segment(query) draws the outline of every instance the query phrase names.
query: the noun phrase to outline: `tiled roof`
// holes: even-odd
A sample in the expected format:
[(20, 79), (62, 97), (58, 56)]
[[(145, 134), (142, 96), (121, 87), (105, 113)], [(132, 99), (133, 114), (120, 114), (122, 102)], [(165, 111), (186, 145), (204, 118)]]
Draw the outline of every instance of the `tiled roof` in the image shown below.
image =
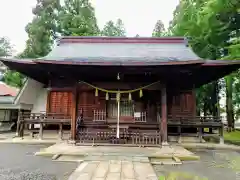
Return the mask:
[(14, 103), (14, 101), (15, 97), (11, 96), (0, 96), (0, 103), (3, 104), (10, 104)]
[(17, 94), (19, 90), (17, 88), (9, 86), (2, 82), (0, 82), (0, 96), (14, 96), (14, 98)]
[(187, 44), (186, 39), (182, 37), (178, 38), (171, 37), (167, 38), (123, 38), (119, 37), (115, 38), (111, 37), (65, 37), (60, 39), (58, 45), (45, 57), (39, 59), (45, 60), (68, 61), (91, 61), (95, 62), (102, 61), (118, 61), (122, 62), (131, 61), (158, 62), (181, 61), (188, 61), (201, 60), (201, 58), (197, 56)]

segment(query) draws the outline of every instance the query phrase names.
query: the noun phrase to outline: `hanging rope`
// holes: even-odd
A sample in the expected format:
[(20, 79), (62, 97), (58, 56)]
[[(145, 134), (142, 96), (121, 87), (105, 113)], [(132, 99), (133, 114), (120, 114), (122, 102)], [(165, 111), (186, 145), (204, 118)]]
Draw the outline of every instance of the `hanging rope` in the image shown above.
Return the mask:
[(125, 94), (128, 94), (128, 98), (130, 102), (132, 100), (132, 96), (131, 94), (137, 91), (139, 91), (139, 96), (140, 98), (143, 97), (143, 89), (145, 89), (156, 84), (160, 82), (160, 81), (155, 82), (142, 87), (137, 88), (132, 90), (122, 90), (124, 91), (118, 90), (109, 90), (98, 87), (83, 81), (78, 82), (81, 83), (82, 83), (87, 85), (95, 89), (95, 96), (97, 97), (99, 94), (98, 90), (99, 91), (101, 91), (106, 93), (106, 100), (109, 100), (109, 93), (117, 94), (116, 95), (116, 100), (120, 102), (121, 94), (127, 93)]
[(140, 97), (143, 93), (142, 94), (142, 90), (154, 85), (160, 82), (161, 81), (157, 81), (153, 83), (149, 84), (145, 86), (140, 87), (132, 90), (109, 90), (95, 86), (89, 83), (82, 81), (78, 82), (81, 83), (82, 83), (87, 85), (95, 89), (96, 89), (95, 94), (99, 95), (98, 94), (98, 91), (102, 91), (108, 93), (115, 93), (113, 94), (121, 93), (119, 94), (126, 93), (134, 93), (132, 92), (140, 91)]

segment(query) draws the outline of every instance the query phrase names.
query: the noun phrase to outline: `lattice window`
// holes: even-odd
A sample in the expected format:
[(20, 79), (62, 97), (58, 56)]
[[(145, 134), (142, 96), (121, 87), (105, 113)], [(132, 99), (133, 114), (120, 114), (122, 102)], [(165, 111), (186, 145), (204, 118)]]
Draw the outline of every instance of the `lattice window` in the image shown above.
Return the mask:
[[(125, 100), (121, 100), (123, 101), (120, 101), (120, 116), (133, 116), (133, 105), (132, 101)], [(111, 117), (117, 117), (118, 109), (117, 103), (116, 100), (111, 100), (110, 102), (109, 100), (108, 107), (108, 116)]]
[(120, 102), (120, 116), (132, 116), (133, 114), (133, 105), (132, 101), (124, 100)]

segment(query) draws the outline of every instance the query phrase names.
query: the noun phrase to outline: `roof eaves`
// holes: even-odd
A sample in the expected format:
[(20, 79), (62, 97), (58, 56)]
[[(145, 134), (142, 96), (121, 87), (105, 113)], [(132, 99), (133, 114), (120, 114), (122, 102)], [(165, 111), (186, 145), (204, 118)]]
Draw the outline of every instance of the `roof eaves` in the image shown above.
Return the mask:
[(37, 64), (31, 59), (23, 59), (9, 58), (2, 58), (1, 56), (0, 61), (2, 61), (4, 65), (4, 62), (8, 62), (12, 62), (22, 64)]
[(146, 66), (157, 65), (178, 65), (197, 64), (204, 64), (205, 62), (205, 60), (203, 60), (199, 59), (201, 60), (197, 60), (179, 61), (164, 61), (166, 62), (160, 61), (147, 62), (139, 61), (128, 61), (124, 62), (120, 61), (79, 61), (63, 60), (59, 61), (53, 60), (36, 60), (36, 63), (43, 64), (50, 64), (69, 65), (87, 65), (92, 66), (90, 65), (101, 66), (141, 66), (148, 65)]
[(240, 65), (240, 60), (205, 60), (205, 63), (201, 65), (204, 66), (220, 66), (235, 65)]

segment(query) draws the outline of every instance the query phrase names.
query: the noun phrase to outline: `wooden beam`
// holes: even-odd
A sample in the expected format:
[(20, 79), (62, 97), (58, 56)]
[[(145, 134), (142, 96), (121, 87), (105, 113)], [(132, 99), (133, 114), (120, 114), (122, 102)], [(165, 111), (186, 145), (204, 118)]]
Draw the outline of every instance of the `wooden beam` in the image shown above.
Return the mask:
[(166, 85), (162, 85), (161, 92), (161, 117), (162, 115), (161, 120), (161, 126), (162, 142), (163, 144), (167, 144), (167, 100)]
[(76, 121), (77, 111), (76, 113), (77, 107), (77, 87), (76, 84), (72, 92), (72, 104), (71, 109), (72, 109), (71, 124), (71, 138), (74, 142), (76, 139)]

